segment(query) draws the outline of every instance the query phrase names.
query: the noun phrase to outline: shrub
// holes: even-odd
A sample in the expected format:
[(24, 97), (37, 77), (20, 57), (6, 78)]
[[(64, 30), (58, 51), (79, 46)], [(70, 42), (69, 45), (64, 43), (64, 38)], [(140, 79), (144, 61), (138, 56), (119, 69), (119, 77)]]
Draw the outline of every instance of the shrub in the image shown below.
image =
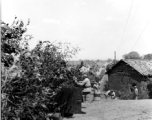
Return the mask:
[[(3, 24), (1, 28), (2, 28), (1, 35), (2, 33), (2, 62), (4, 68), (2, 72), (2, 120), (18, 119), (23, 120), (32, 120), (45, 119), (47, 112), (49, 112), (49, 104), (54, 105), (54, 96), (59, 92), (61, 88), (66, 86), (71, 87), (75, 87), (72, 79), (74, 74), (77, 73), (77, 76), (81, 77), (81, 74), (79, 74), (79, 70), (75, 69), (72, 71), (67, 70), (67, 60), (77, 53), (79, 49), (70, 47), (70, 44), (64, 43), (59, 43), (55, 44), (48, 41), (43, 41), (45, 42), (40, 41), (34, 49), (30, 51), (28, 49), (28, 43), (27, 36), (30, 40), (32, 37), (28, 35), (25, 36), (23, 34), (27, 31), (26, 27), (22, 21), (18, 21), (16, 17), (11, 27), (3, 22), (0, 22)], [(20, 57), (16, 63), (13, 58), (13, 54), (18, 54)], [(13, 74), (13, 68), (17, 69), (17, 74)], [(27, 26), (30, 23), (28, 22)], [(23, 43), (22, 45), (21, 47), (21, 43)], [(7, 50), (6, 48), (7, 45)]]
[(103, 89), (104, 91), (108, 91), (109, 89), (109, 85), (108, 81), (105, 81), (104, 84), (104, 88)]
[(150, 99), (152, 99), (152, 81), (150, 81), (147, 86), (148, 92), (149, 90), (148, 94)]
[(134, 99), (134, 94), (130, 94), (130, 93), (126, 91), (127, 92), (119, 91), (118, 93), (119, 99), (126, 100)]

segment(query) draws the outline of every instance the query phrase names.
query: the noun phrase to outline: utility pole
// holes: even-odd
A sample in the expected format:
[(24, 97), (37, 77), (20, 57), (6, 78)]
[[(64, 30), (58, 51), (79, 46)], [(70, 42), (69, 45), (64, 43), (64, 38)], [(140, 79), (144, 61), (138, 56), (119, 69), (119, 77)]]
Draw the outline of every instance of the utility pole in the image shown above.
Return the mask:
[(116, 51), (114, 51), (114, 60), (116, 63)]

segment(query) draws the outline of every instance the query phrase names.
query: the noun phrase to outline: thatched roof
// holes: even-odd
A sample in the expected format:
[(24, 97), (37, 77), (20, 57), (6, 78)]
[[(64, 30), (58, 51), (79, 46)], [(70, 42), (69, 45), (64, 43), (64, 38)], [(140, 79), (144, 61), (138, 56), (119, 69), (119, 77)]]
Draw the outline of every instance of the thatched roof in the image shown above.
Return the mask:
[(130, 66), (141, 74), (145, 76), (152, 76), (152, 60), (145, 60), (137, 59), (139, 60), (135, 59), (131, 59), (123, 60), (124, 59), (121, 60), (111, 67), (107, 72), (112, 69), (113, 69), (113, 67), (117, 65), (119, 63), (123, 61), (124, 62)]
[(150, 75), (151, 77), (152, 73), (152, 60), (132, 60), (128, 59), (130, 60), (124, 60), (124, 62), (125, 62), (132, 67), (137, 71), (143, 75), (148, 76)]

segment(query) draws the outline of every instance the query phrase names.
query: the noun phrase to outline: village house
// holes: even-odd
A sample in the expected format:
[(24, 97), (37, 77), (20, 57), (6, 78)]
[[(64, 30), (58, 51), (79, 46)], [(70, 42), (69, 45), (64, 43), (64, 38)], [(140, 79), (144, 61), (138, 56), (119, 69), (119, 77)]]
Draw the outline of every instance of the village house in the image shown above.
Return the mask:
[(132, 86), (136, 85), (139, 91), (139, 98), (142, 99), (150, 98), (149, 91), (147, 88), (147, 84), (152, 80), (152, 60), (136, 60), (132, 59), (124, 60), (122, 59), (112, 66), (106, 72), (106, 73), (108, 76), (108, 85), (109, 89), (115, 90), (116, 91), (116, 95), (120, 95), (118, 94), (121, 93), (125, 94), (129, 96), (133, 96), (134, 91), (134, 87)]

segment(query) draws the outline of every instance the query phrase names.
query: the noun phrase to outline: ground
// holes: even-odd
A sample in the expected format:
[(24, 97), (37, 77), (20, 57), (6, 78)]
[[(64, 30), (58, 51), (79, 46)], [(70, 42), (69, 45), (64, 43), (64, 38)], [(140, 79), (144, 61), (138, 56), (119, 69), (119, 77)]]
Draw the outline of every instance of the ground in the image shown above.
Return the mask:
[(62, 120), (152, 120), (152, 100), (148, 99), (144, 100), (122, 100), (100, 99), (102, 100), (98, 101), (91, 102), (91, 100), (87, 100), (89, 101), (85, 103), (82, 103), (82, 111), (86, 112), (86, 114), (74, 114), (72, 118), (65, 118)]

